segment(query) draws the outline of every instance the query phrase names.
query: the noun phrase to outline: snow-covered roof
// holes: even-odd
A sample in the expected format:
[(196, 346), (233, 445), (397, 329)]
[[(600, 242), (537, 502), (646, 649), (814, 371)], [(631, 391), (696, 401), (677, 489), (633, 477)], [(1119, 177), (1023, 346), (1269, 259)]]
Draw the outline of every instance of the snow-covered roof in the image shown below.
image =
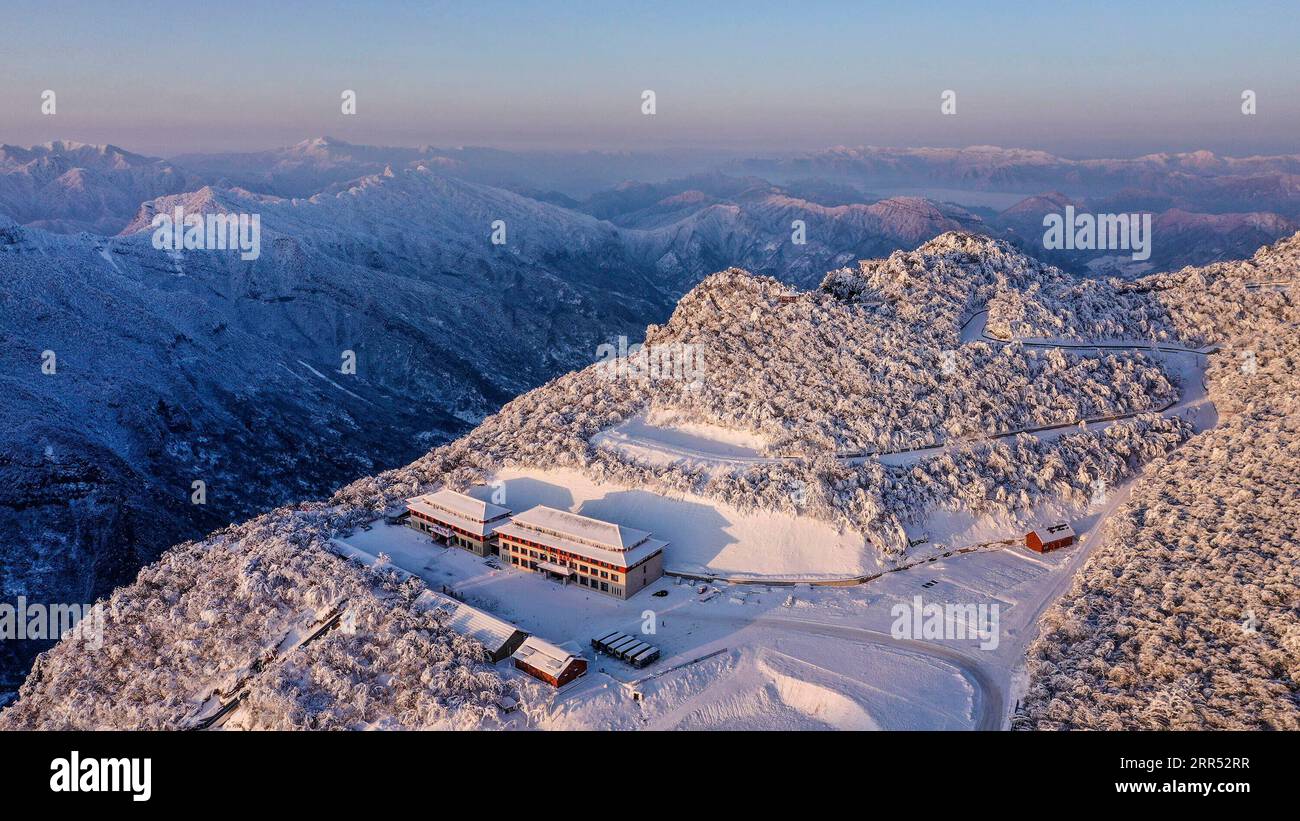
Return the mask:
[(521, 514), (511, 517), (514, 523), (531, 529), (543, 531), (575, 541), (610, 550), (627, 551), (649, 538), (649, 533), (539, 504)]
[(445, 523), (485, 537), (496, 530), (492, 523), (509, 516), (510, 510), (446, 488), (406, 500), (408, 509), (419, 512)]
[(1074, 538), (1076, 534), (1068, 523), (1059, 523), (1046, 527), (1036, 528), (1033, 532), (1041, 542), (1045, 544), (1065, 538)]
[(539, 530), (532, 527), (519, 525), (517, 516), (514, 522), (497, 527), (495, 532), (501, 536), (528, 541), (594, 561), (601, 562), (620, 568), (630, 568), (666, 548), (669, 543), (647, 537), (634, 547), (627, 550), (617, 550), (598, 547), (547, 531)]
[(499, 652), (516, 633), (523, 632), (516, 626), (492, 615), (461, 602), (428, 589), (421, 594), (421, 599), (427, 601), (433, 609), (442, 612), (445, 616), (449, 627), (459, 633), (479, 641), (491, 653)]
[(578, 656), (574, 653), (535, 636), (528, 636), (513, 654), (513, 658), (549, 675), (558, 677)]

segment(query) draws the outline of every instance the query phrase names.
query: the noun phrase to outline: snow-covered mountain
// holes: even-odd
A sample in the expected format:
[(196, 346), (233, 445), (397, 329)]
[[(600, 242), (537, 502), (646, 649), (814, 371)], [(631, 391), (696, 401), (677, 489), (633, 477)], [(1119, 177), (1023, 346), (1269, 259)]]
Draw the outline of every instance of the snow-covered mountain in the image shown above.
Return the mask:
[[(344, 481), (401, 463), (461, 432), (517, 394), (593, 359), (597, 345), (620, 334), (639, 335), (648, 318), (666, 317), (671, 301), (625, 255), (614, 228), (590, 217), (417, 168), (364, 178), (345, 190), (298, 201), (212, 188), (150, 200), (120, 237), (62, 236), (6, 221), (0, 228), (0, 389), (5, 397), (0, 430), (0, 589), (36, 600), (78, 601), (106, 593), (169, 545), (290, 500), (323, 496)], [(152, 245), (151, 215), (178, 207), (189, 213), (243, 212), (261, 217), (261, 257), (244, 262), (237, 251), (157, 251)], [(493, 220), (506, 222), (507, 245), (491, 244)], [(195, 480), (206, 484), (206, 505), (190, 504)], [(14, 676), (26, 659), (9, 659), (5, 671)], [(341, 372), (355, 354), (355, 374)], [(41, 369), (51, 355), (54, 373)]]
[[(418, 584), (348, 566), (327, 549), (330, 537), (351, 532), (415, 493), (443, 483), (456, 488), (481, 482), (503, 466), (565, 468), (602, 482), (777, 512), (795, 510), (866, 535), (886, 557), (911, 551), (901, 525), (926, 511), (961, 507), (975, 512), (1026, 511), (1047, 498), (1085, 503), (1095, 482), (1120, 483), (1195, 437), (1187, 420), (1137, 412), (1181, 389), (1144, 353), (1038, 352), (966, 338), (970, 319), (987, 307), (991, 329), (1014, 328), (1016, 333), (1101, 338), (1120, 326), (1135, 338), (1192, 344), (1232, 341), (1235, 325), (1220, 318), (1295, 313), (1289, 293), (1241, 287), (1295, 269), (1300, 237), (1252, 263), (1227, 263), (1131, 283), (1080, 281), (990, 238), (950, 232), (915, 249), (831, 273), (817, 290), (798, 292), (772, 279), (732, 269), (710, 277), (683, 298), (668, 321), (645, 331), (650, 345), (698, 344), (705, 356), (705, 385), (613, 377), (598, 364), (564, 375), (511, 401), (468, 434), (400, 468), (357, 481), (323, 501), (274, 511), (198, 543), (177, 548), (112, 596), (103, 654), (65, 642), (46, 655), (0, 722), (6, 727), (179, 727), (233, 681), (251, 682), (250, 726), (493, 726), (492, 700), (502, 686), (469, 644), (458, 645), (440, 621), (420, 621)], [(770, 439), (774, 448), (801, 448), (800, 458), (760, 458), (722, 470), (681, 462), (658, 465), (601, 445), (596, 435), (654, 407)], [(344, 596), (358, 600), (372, 630), (326, 634), (301, 657), (266, 656), (284, 634), (299, 635)], [(1100, 429), (1083, 428), (1045, 438), (1013, 433), (1017, 427), (1118, 410), (1124, 418)], [(938, 447), (901, 466), (881, 458), (884, 452), (920, 439)], [(392, 677), (399, 685), (360, 702), (346, 694)], [(427, 664), (419, 647), (390, 652), (385, 646), (408, 634), (410, 641), (431, 643)], [(849, 458), (837, 452), (842, 446), (865, 446), (868, 452)], [(960, 347), (949, 370), (942, 353)], [(397, 710), (397, 702), (422, 704), (419, 710)], [(231, 618), (233, 612), (257, 612), (259, 618)]]
[[(485, 148), (388, 147), (361, 145), (319, 136), (286, 147), (260, 152), (183, 155), (167, 162), (103, 146), (58, 142), (32, 148), (0, 147), (0, 210), (20, 223), (60, 232), (118, 233), (148, 199), (209, 188), (291, 198), (340, 193), (367, 177), (422, 168), (433, 174), (510, 191), (533, 201), (588, 214), (619, 228), (629, 256), (667, 276), (678, 295), (711, 271), (735, 265), (804, 285), (814, 284), (822, 271), (862, 258), (910, 248), (947, 230), (974, 230), (1015, 239), (1025, 250), (1078, 273), (1134, 275), (1162, 269), (1249, 255), (1257, 247), (1286, 235), (1300, 222), (1300, 155), (1234, 158), (1203, 151), (1115, 160), (1069, 160), (1038, 151), (980, 146), (958, 149), (838, 148), (787, 157), (748, 160), (591, 152), (511, 152)], [(1045, 251), (1041, 246), (1041, 216), (1066, 202), (1095, 213), (1149, 212), (1160, 216), (1161, 239), (1153, 245), (1154, 259), (1133, 265), (1108, 252)], [(806, 245), (794, 243), (793, 220), (802, 219), (808, 230)], [(667, 176), (681, 168), (699, 171), (685, 176)], [(1023, 200), (1007, 208), (1006, 198), (1019, 195)]]
[(111, 145), (92, 145), (73, 142), (56, 141), (28, 148), (0, 144), (0, 211), (20, 223), (60, 233), (88, 232), (102, 234), (116, 233), (124, 226), (143, 201), (193, 188), (199, 184), (198, 179), (159, 159), (138, 155)]
[(237, 187), (285, 197), (308, 197), (331, 186), (382, 172), (388, 167), (401, 168), (416, 161), (455, 167), (456, 161), (436, 156), (432, 149), (364, 146), (355, 145), (330, 137), (316, 137), (289, 146), (265, 151), (186, 154), (175, 157), (171, 160), (218, 187)]
[(653, 185), (623, 186), (617, 191), (589, 199), (584, 206), (621, 227), (634, 256), (653, 266), (683, 293), (710, 272), (734, 266), (806, 287), (817, 284), (825, 271), (865, 258), (911, 249), (945, 231), (985, 229), (980, 218), (960, 207), (913, 197), (898, 197), (874, 202), (828, 205), (801, 197), (757, 179), (739, 179), (717, 175)]

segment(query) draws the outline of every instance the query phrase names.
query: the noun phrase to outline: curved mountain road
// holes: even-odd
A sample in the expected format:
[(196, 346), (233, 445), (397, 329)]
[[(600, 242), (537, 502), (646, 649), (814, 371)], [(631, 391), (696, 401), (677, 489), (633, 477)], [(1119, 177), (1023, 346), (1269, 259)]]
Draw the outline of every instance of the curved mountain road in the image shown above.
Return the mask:
[[(1002, 339), (988, 335), (985, 330), (989, 311), (985, 309), (974, 313), (963, 326), (960, 332), (962, 344), (977, 341), (1003, 345), (1018, 344), (1028, 347), (1040, 347), (1070, 349), (1103, 349), (1157, 351), (1169, 353), (1209, 354), (1219, 350), (1219, 345), (1212, 345), (1197, 349), (1174, 344), (1135, 340), (1119, 340), (1104, 342), (1069, 341), (1046, 338), (1028, 338), (1009, 340)], [(978, 325), (971, 327), (979, 319)]]

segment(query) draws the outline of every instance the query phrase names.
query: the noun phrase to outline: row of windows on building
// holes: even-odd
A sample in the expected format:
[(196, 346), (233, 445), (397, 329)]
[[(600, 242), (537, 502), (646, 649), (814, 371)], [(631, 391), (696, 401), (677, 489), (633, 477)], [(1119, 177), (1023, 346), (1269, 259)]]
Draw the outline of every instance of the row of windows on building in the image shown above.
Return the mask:
[[(479, 538), (476, 535), (457, 527), (417, 511), (410, 511), (413, 517), (449, 530), (457, 534), (470, 537)], [(469, 543), (466, 539), (461, 539), (468, 545)]]
[[(606, 581), (601, 581), (593, 577), (589, 577), (580, 573), (577, 576), (578, 584), (600, 590), (602, 592), (610, 593), (610, 584)], [(538, 570), (536, 561), (531, 561), (525, 557), (513, 555), (510, 558), (511, 563), (518, 566), (525, 567), (534, 571)]]
[[(516, 557), (524, 557), (536, 560), (554, 560), (560, 564), (566, 564), (554, 555), (531, 550), (524, 550), (506, 542), (505, 546), (513, 553), (517, 555), (511, 555), (512, 564), (520, 564)], [(614, 574), (578, 563), (574, 562), (564, 566), (570, 566), (581, 573), (585, 573), (605, 579), (619, 579), (618, 575)], [(532, 569), (536, 569), (535, 564), (530, 562), (528, 566)]]
[[(550, 552), (554, 554), (558, 553), (558, 558), (563, 559), (573, 558), (569, 554), (562, 551), (557, 551), (547, 546), (513, 536), (510, 536), (511, 540), (530, 547)], [(596, 560), (583, 558), (583, 560), (588, 562), (593, 565), (610, 569), (614, 569), (614, 565)], [(513, 548), (513, 544), (506, 542), (503, 538), (502, 543), (509, 545)], [(533, 556), (538, 558), (538, 554), (534, 553)]]
[(602, 581), (598, 582), (594, 578), (589, 580), (587, 577), (579, 575), (578, 580), (579, 584), (583, 586), (588, 586), (594, 588), (599, 584), (599, 590), (602, 592), (610, 592), (610, 587), (608, 582)]

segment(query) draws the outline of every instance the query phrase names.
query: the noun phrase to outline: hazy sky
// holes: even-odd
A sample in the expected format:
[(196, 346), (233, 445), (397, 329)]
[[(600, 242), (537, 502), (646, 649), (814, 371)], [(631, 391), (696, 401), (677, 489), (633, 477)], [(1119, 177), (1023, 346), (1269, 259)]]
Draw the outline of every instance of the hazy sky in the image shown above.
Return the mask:
[[(326, 133), (352, 142), (550, 148), (647, 149), (705, 147), (767, 152), (845, 144), (962, 146), (981, 143), (1041, 148), (1070, 156), (1129, 156), (1150, 151), (1206, 148), (1228, 154), (1300, 152), (1300, 7), (1291, 2), (1066, 3), (1058, 2), (815, 3), (714, 2), (379, 2), (83, 2), (5, 0), (0, 62), (0, 142), (28, 144), (57, 138), (111, 143), (162, 156), (197, 150), (270, 148)], [(347, 88), (358, 94), (357, 116), (342, 116), (339, 94)], [(1240, 112), (1242, 89), (1258, 93), (1258, 114), (1249, 118)], [(57, 114), (41, 116), (40, 94), (46, 88), (57, 92)], [(939, 114), (943, 89), (957, 91), (957, 116)], [(643, 89), (657, 92), (657, 114), (639, 113)]]

